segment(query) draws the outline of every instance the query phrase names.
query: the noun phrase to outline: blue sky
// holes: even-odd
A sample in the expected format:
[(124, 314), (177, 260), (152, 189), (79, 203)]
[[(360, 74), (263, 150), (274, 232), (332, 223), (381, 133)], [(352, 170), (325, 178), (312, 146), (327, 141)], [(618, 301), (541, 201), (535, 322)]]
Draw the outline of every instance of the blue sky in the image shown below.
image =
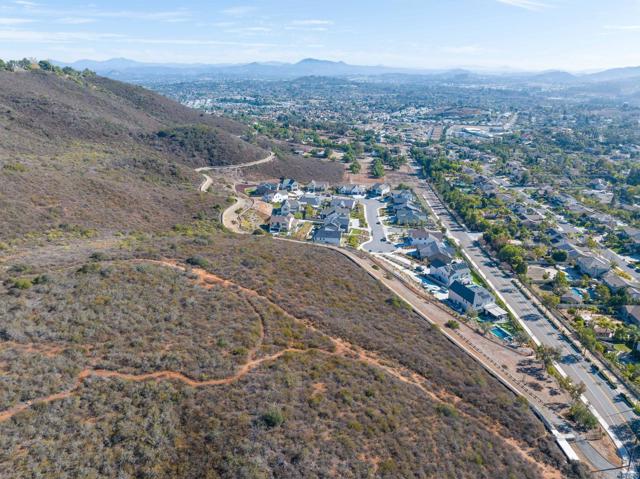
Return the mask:
[(256, 0), (243, 2), (224, 0), (185, 0), (181, 2), (138, 0), (115, 0), (89, 3), (72, 0), (0, 0), (0, 58), (36, 57), (70, 61), (85, 58), (101, 60), (117, 57), (153, 62), (175, 62), (234, 63), (256, 61), (295, 61), (308, 57), (342, 60), (350, 63), (428, 68), (469, 67), (495, 69), (504, 67), (538, 70), (556, 68), (572, 70), (589, 70), (619, 66), (640, 65), (640, 0)]

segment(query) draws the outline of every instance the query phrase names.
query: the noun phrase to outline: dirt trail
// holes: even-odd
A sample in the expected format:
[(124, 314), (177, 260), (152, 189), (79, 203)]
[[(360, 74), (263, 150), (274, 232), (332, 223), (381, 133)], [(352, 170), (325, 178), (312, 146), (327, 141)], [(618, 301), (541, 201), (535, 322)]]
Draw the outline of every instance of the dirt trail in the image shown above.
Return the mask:
[(200, 193), (201, 192), (205, 192), (210, 188), (213, 183), (213, 179), (209, 175), (203, 174), (204, 178), (204, 180), (201, 184), (199, 188)]
[[(224, 279), (201, 268), (190, 268), (173, 260), (150, 260), (138, 259), (129, 262), (154, 264), (172, 268), (184, 272), (188, 271), (196, 275), (196, 284), (209, 290), (216, 284), (226, 288), (233, 288), (251, 298), (258, 298), (265, 301), (279, 312), (330, 340), (333, 346), (332, 351), (316, 348), (301, 349), (289, 347), (267, 356), (256, 359), (256, 355), (263, 344), (266, 326), (263, 316), (251, 301), (248, 301), (260, 319), (260, 330), (258, 343), (249, 352), (247, 361), (232, 375), (224, 378), (200, 381), (191, 378), (180, 372), (167, 370), (148, 373), (133, 374), (101, 369), (85, 369), (80, 372), (73, 387), (65, 391), (22, 403), (0, 413), (0, 422), (5, 421), (36, 404), (43, 404), (68, 398), (74, 394), (89, 377), (112, 378), (135, 382), (151, 380), (175, 380), (194, 388), (210, 386), (228, 385), (242, 378), (264, 363), (274, 361), (286, 354), (301, 354), (313, 352), (357, 361), (381, 370), (398, 380), (416, 388), (436, 403), (456, 405), (463, 399), (444, 390), (435, 392), (429, 388), (429, 381), (419, 373), (380, 358), (377, 354), (354, 345), (340, 338), (332, 337), (319, 330), (308, 320), (296, 317), (268, 298), (253, 290)], [(517, 451), (531, 466), (540, 468), (545, 479), (558, 479), (562, 477), (559, 471), (548, 465), (539, 463), (533, 455), (532, 449), (510, 437), (496, 425), (488, 420), (470, 416), (465, 412), (458, 409), (458, 413), (471, 421), (477, 421), (484, 425)]]
[[(64, 345), (46, 345), (35, 343), (21, 343), (13, 341), (4, 341), (0, 343), (0, 350), (10, 349), (28, 353), (40, 354), (47, 357), (55, 357), (67, 349), (70, 349), (70, 346)], [(89, 346), (81, 346), (82, 349), (88, 350)]]
[(286, 348), (266, 357), (250, 360), (239, 368), (237, 372), (230, 376), (221, 379), (205, 380), (201, 381), (193, 379), (179, 372), (167, 370), (150, 373), (137, 374), (121, 373), (116, 371), (95, 369), (83, 371), (79, 377), (83, 380), (91, 376), (103, 378), (116, 378), (124, 380), (137, 382), (151, 380), (176, 380), (195, 388), (208, 386), (227, 385), (237, 381), (262, 364), (266, 362), (273, 361), (288, 353), (304, 353), (312, 350), (306, 350), (294, 348)]
[[(203, 287), (208, 288), (215, 284), (225, 287), (233, 287), (249, 296), (259, 298), (271, 305), (283, 314), (324, 336), (332, 342), (334, 350), (331, 354), (321, 349), (317, 351), (358, 361), (382, 370), (391, 376), (404, 383), (415, 387), (435, 402), (454, 405), (462, 401), (462, 398), (443, 390), (436, 393), (428, 388), (428, 380), (417, 372), (409, 370), (402, 366), (388, 364), (376, 354), (354, 345), (340, 338), (332, 337), (319, 330), (308, 320), (296, 317), (268, 298), (255, 291), (220, 277), (201, 268), (194, 268), (190, 271), (197, 276), (197, 283)], [(472, 417), (459, 410), (460, 414), (471, 420), (478, 420), (511, 446), (515, 448), (522, 457), (529, 462), (541, 468), (546, 479), (561, 479), (562, 475), (558, 470), (546, 464), (540, 464), (533, 455), (533, 450), (505, 434), (493, 423)], [(185, 271), (185, 267), (174, 261), (163, 260), (156, 263)], [(301, 350), (290, 349), (289, 351), (301, 352)]]

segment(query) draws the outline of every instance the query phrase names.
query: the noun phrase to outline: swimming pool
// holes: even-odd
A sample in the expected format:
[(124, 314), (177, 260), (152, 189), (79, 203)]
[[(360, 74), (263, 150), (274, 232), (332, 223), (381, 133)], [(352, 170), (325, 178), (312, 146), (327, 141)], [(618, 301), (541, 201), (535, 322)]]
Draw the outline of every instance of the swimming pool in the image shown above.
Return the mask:
[(512, 337), (510, 333), (504, 329), (498, 326), (495, 326), (490, 330), (492, 334), (499, 338), (500, 339), (507, 341), (507, 340), (511, 340)]

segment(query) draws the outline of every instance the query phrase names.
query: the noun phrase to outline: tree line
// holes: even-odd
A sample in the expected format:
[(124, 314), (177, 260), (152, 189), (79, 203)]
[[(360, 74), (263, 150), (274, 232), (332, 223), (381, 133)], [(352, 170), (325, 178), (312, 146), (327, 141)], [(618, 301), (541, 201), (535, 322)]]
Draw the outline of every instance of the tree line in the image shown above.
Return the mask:
[(20, 60), (6, 60), (0, 59), (0, 71), (7, 71), (11, 72), (22, 71), (30, 71), (37, 70), (48, 71), (60, 75), (64, 75), (74, 77), (84, 77), (95, 76), (95, 72), (88, 69), (86, 69), (81, 72), (70, 67), (60, 67), (47, 60), (42, 60), (38, 61), (32, 58), (24, 58)]

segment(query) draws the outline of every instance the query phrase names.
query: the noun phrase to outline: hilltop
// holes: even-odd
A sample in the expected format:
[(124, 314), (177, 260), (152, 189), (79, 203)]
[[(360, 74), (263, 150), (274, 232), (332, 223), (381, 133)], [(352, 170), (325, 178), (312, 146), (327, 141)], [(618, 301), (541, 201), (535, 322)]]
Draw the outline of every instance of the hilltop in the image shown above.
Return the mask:
[[(196, 191), (200, 177), (192, 171), (196, 167), (240, 164), (268, 157), (273, 146), (266, 140), (254, 137), (249, 143), (245, 126), (227, 119), (197, 112), (146, 89), (98, 76), (89, 72), (46, 71), (35, 69), (30, 71), (0, 71), (0, 240), (10, 239), (25, 233), (44, 232), (60, 226), (102, 230), (155, 230), (192, 218), (210, 199), (200, 197)], [(283, 155), (271, 166), (251, 170), (259, 177), (290, 171), (304, 181), (312, 178), (338, 181), (342, 173), (341, 167)]]

